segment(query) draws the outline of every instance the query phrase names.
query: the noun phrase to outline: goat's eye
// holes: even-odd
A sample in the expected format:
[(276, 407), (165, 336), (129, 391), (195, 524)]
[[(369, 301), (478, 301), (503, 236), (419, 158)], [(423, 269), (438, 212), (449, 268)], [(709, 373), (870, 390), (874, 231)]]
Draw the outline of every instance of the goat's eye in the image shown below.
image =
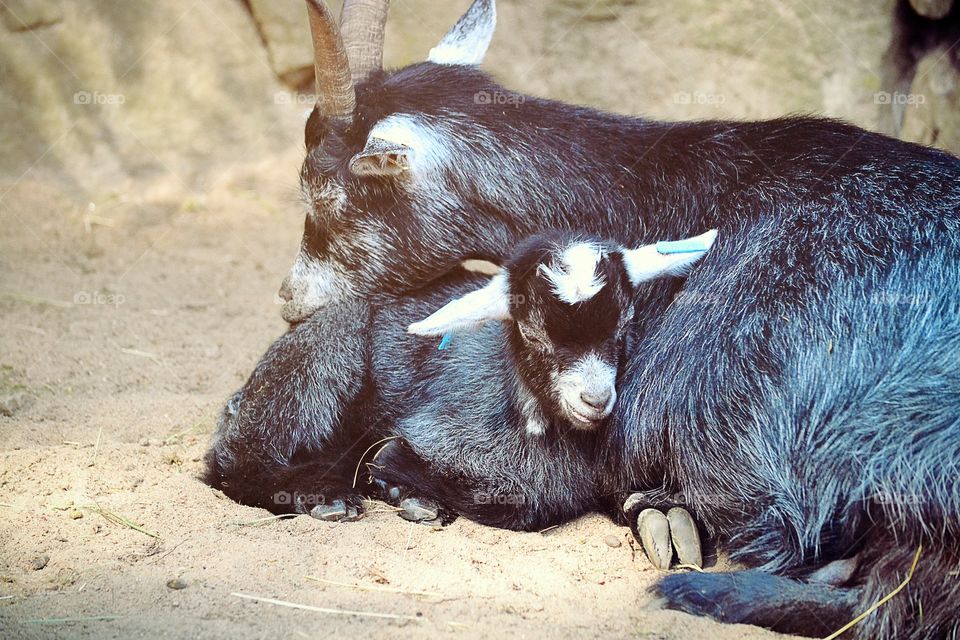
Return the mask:
[(540, 351), (547, 352), (552, 350), (551, 344), (544, 331), (521, 322), (517, 324), (522, 339), (530, 346)]

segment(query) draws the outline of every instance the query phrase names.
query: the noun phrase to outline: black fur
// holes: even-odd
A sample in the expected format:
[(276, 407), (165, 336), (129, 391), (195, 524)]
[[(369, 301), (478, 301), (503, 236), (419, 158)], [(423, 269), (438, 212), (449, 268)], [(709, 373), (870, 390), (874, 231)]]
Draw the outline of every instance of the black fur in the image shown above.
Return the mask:
[[(547, 229), (580, 229), (631, 246), (717, 227), (721, 237), (713, 253), (686, 284), (662, 283), (642, 290), (635, 329), (639, 347), (622, 379), (623, 396), (598, 450), (600, 495), (645, 489), (686, 505), (736, 561), (797, 581), (832, 560), (857, 557), (860, 569), (837, 605), (797, 596), (813, 613), (832, 621), (866, 608), (902, 581), (917, 546), (925, 545), (917, 574), (906, 589), (852, 631), (859, 638), (957, 638), (960, 626), (953, 602), (960, 601), (957, 530), (960, 525), (960, 368), (955, 357), (960, 347), (960, 161), (948, 154), (884, 137), (828, 119), (788, 118), (762, 122), (661, 123), (629, 118), (515, 94), (473, 69), (423, 64), (376, 76), (359, 88), (357, 117), (348, 129), (314, 116), (307, 128), (308, 153), (302, 176), (312, 210), (303, 247), (311, 256), (340, 265), (355, 294), (403, 294), (425, 286), (467, 256), (503, 260), (522, 237)], [(414, 180), (352, 176), (347, 166), (377, 121), (393, 113), (411, 113), (441, 127), (453, 150), (440, 171)], [(723, 618), (813, 633), (822, 629), (794, 607), (785, 607), (786, 619), (771, 621), (770, 608), (784, 601), (775, 580), (758, 580), (747, 598), (729, 598)], [(260, 460), (275, 431), (286, 444), (288, 427), (278, 412), (300, 388), (273, 385), (273, 397), (256, 396), (268, 420), (245, 454)], [(664, 584), (667, 603), (695, 613), (717, 614), (711, 601), (685, 602)], [(461, 485), (442, 488), (462, 495), (486, 479), (462, 471), (464, 461), (450, 458)], [(357, 360), (343, 369), (351, 374), (324, 393), (339, 399), (370, 362)], [(304, 352), (339, 351), (341, 336), (297, 327), (321, 342)], [(552, 491), (574, 503), (581, 489), (560, 471)], [(717, 577), (684, 576), (685, 590), (710, 589)], [(262, 366), (278, 378), (287, 374), (271, 351)], [(354, 241), (372, 229), (382, 252)], [(484, 92), (512, 97), (486, 104), (474, 98)], [(413, 472), (406, 484), (437, 485)], [(572, 516), (578, 510), (565, 508), (542, 520)], [(309, 323), (329, 321), (338, 312), (326, 310)], [(305, 420), (298, 438), (308, 439), (314, 428)], [(495, 460), (508, 466), (524, 459), (504, 455)], [(326, 195), (329, 188), (343, 196), (341, 204)], [(388, 455), (409, 456), (398, 446)]]
[[(473, 331), (458, 331), (446, 351), (437, 350), (437, 340), (407, 334), (405, 327), (428, 316), (450, 300), (480, 288), (487, 278), (463, 273), (453, 274), (423, 292), (367, 305), (351, 301), (328, 306), (275, 342), (245, 386), (225, 408), (214, 448), (209, 457), (207, 481), (239, 501), (279, 512), (309, 513), (314, 506), (340, 500), (358, 508), (361, 494), (397, 502), (406, 497), (434, 500), (449, 513), (463, 515), (484, 523), (512, 529), (538, 529), (566, 521), (591, 509), (612, 509), (613, 501), (598, 496), (597, 449), (604, 426), (573, 425), (559, 405), (550, 374), (561, 374), (585, 355), (596, 354), (617, 370), (632, 312), (632, 291), (620, 255), (612, 245), (598, 267), (607, 284), (591, 299), (573, 306), (559, 301), (537, 269), (559, 249), (581, 240), (567, 234), (548, 234), (523, 243), (507, 266), (513, 321), (494, 322)], [(338, 415), (316, 410), (316, 391), (330, 393), (315, 379), (316, 365), (341, 361), (342, 352), (363, 353), (363, 366), (343, 371), (344, 379), (354, 381)], [(523, 389), (532, 391), (550, 426), (541, 436), (524, 432)], [(284, 434), (258, 431), (264, 414), (284, 419)], [(332, 329), (341, 340), (349, 331), (353, 338), (343, 348), (330, 338)], [(301, 438), (299, 446), (287, 446), (293, 437)]]

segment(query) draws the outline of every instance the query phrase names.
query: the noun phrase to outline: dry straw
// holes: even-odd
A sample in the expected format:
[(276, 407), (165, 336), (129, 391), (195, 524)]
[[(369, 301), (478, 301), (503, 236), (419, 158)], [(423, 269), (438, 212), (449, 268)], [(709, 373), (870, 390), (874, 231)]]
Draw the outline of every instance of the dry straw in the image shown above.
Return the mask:
[(825, 638), (824, 640), (834, 640), (847, 631), (861, 622), (868, 616), (895, 596), (906, 587), (911, 580), (917, 567), (922, 549), (922, 545), (920, 545), (917, 550), (911, 567), (906, 577), (900, 585), (850, 622), (840, 629)]

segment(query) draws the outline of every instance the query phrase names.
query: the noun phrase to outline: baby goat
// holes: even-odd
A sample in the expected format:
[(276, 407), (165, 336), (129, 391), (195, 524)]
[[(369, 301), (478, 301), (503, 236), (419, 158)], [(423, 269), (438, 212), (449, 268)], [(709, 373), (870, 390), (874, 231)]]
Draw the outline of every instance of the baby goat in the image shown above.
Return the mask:
[[(634, 287), (667, 275), (682, 275), (712, 246), (716, 233), (712, 231), (687, 241), (627, 250), (607, 242), (560, 233), (537, 236), (521, 244), (499, 274), (477, 289), (477, 274), (453, 275), (422, 293), (359, 307), (328, 306), (276, 342), (241, 392), (227, 406), (210, 455), (208, 481), (239, 501), (281, 512), (309, 513), (321, 519), (352, 519), (360, 516), (361, 491), (397, 503), (412, 497), (426, 520), (437, 516), (436, 506), (487, 524), (516, 529), (534, 529), (560, 522), (601, 505), (596, 493), (596, 429), (610, 413), (616, 400), (615, 386), (633, 316)], [(328, 363), (326, 369), (355, 381), (350, 397), (339, 398), (340, 409), (312, 401), (325, 396), (323, 377), (315, 374), (318, 360)], [(356, 335), (357, 342), (343, 341), (343, 351), (364, 353), (365, 371), (336, 371), (330, 331)], [(368, 462), (372, 492), (356, 488), (360, 462)], [(284, 425), (264, 425), (263, 416), (283, 416)], [(445, 336), (440, 348), (419, 336)], [(312, 351), (316, 344), (327, 345), (325, 354)]]

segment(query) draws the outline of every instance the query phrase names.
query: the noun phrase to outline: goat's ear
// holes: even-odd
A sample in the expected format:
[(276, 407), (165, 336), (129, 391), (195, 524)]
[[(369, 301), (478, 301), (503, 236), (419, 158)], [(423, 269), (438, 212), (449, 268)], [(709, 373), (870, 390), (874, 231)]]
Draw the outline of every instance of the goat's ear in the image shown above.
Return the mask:
[(440, 336), (453, 331), (463, 329), (471, 329), (487, 321), (494, 320), (510, 320), (509, 287), (505, 274), (496, 275), (485, 287), (453, 300), (424, 320), (411, 324), (408, 328), (408, 333), (425, 336)]
[(712, 248), (717, 236), (717, 230), (712, 230), (699, 236), (675, 242), (663, 242), (645, 246), (631, 250), (623, 250), (622, 254), (628, 276), (633, 286), (665, 276), (683, 276)]
[(378, 138), (371, 135), (364, 149), (352, 158), (349, 165), (350, 170), (357, 176), (398, 176), (410, 170), (414, 154), (414, 150), (410, 147), (401, 143)]
[(482, 63), (493, 37), (496, 25), (496, 9), (495, 0), (475, 0), (469, 9), (446, 35), (439, 44), (430, 51), (428, 61), (438, 64), (453, 65), (478, 65)]

